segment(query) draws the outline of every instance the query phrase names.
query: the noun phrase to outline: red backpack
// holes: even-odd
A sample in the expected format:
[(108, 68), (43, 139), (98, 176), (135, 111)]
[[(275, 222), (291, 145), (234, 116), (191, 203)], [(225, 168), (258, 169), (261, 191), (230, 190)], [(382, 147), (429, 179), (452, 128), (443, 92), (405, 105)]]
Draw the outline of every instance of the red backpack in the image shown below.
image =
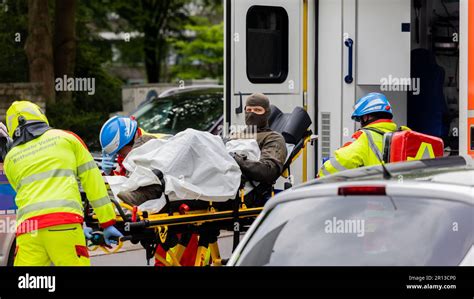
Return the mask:
[[(442, 139), (430, 135), (424, 134), (410, 130), (404, 130), (401, 128), (394, 132), (390, 132), (386, 133), (380, 130), (373, 128), (366, 128), (362, 130), (368, 130), (384, 135), (383, 144), (383, 155), (379, 152), (375, 155), (382, 156), (384, 163), (390, 163), (404, 161), (427, 159), (431, 158), (442, 157), (444, 152), (444, 144)], [(369, 143), (374, 141), (370, 138), (369, 138)], [(371, 148), (375, 148), (372, 145)]]

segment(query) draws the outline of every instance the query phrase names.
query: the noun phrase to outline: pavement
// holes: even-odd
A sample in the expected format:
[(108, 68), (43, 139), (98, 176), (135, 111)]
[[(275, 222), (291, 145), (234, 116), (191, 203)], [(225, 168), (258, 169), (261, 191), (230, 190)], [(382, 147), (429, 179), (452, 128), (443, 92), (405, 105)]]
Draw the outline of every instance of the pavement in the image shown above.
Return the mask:
[[(99, 248), (94, 251), (90, 251), (91, 261), (92, 266), (153, 266), (154, 261), (150, 259), (150, 265), (147, 265), (145, 250), (143, 248), (139, 243), (135, 245), (129, 242), (125, 242), (121, 249), (117, 253), (111, 254), (106, 254)], [(218, 239), (218, 244), (221, 256), (224, 259), (229, 258), (232, 251), (232, 232), (222, 231)]]

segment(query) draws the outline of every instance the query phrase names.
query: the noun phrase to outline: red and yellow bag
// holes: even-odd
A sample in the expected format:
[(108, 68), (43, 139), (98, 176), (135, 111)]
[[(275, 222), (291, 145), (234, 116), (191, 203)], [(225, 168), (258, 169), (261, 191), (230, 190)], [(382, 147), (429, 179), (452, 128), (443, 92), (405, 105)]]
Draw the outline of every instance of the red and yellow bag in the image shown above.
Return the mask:
[(434, 158), (443, 156), (444, 148), (443, 140), (437, 137), (432, 136), (409, 130), (404, 131), (398, 131), (384, 134), (384, 151), (383, 156), (385, 161), (390, 163), (394, 162), (416, 160)]

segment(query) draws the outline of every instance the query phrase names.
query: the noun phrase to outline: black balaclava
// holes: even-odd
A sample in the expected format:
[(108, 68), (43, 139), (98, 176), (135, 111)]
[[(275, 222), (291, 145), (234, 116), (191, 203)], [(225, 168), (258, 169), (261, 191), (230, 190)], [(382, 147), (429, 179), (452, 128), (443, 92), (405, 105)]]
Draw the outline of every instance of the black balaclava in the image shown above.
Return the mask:
[(267, 96), (263, 94), (259, 93), (254, 93), (247, 98), (246, 102), (246, 106), (260, 106), (265, 109), (265, 113), (261, 115), (251, 112), (245, 112), (245, 122), (247, 126), (256, 126), (258, 131), (264, 129), (268, 127), (268, 120), (270, 113), (270, 102)]

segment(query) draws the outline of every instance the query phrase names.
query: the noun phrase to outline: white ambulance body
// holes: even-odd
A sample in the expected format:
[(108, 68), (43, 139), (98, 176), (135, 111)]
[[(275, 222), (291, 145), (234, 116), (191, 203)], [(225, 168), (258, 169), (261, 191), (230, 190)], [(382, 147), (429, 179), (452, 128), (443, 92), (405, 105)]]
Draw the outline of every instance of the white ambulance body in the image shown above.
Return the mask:
[[(449, 133), (459, 146), (459, 152), (455, 148), (452, 154), (474, 154), (474, 140), (471, 131), (474, 125), (474, 91), (472, 70), (469, 77), (470, 83), (468, 92), (468, 52), (470, 60), (469, 65), (473, 66), (474, 12), (474, 1), (470, 0), (260, 0), (225, 0), (225, 121), (227, 128), (244, 124), (245, 97), (254, 92), (261, 92), (268, 95), (272, 103), (288, 114), (296, 106), (304, 106), (313, 120), (312, 130), (319, 138), (294, 164), (292, 169), (298, 183), (315, 177), (324, 157), (331, 157), (332, 152), (350, 140), (353, 132), (357, 129), (356, 124), (350, 117), (356, 100), (368, 92), (381, 92), (387, 95), (393, 107), (394, 121), (400, 125), (406, 125), (408, 118), (408, 92), (416, 92), (420, 88), (419, 83), (411, 78), (412, 49), (429, 48), (435, 53), (437, 62), (446, 72), (446, 83), (442, 87), (451, 115), (455, 115), (449, 127)], [(436, 21), (442, 13), (448, 17), (448, 25)], [(307, 169), (306, 176), (303, 172), (305, 163)]]

